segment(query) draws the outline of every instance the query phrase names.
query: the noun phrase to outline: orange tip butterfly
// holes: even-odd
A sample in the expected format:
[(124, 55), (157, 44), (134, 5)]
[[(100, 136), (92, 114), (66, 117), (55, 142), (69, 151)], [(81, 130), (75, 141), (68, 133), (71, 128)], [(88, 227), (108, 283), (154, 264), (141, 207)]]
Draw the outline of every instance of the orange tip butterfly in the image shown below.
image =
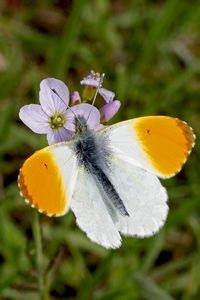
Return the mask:
[(62, 142), (47, 147), (36, 152), (25, 161), (19, 173), (18, 182), (21, 194), (31, 206), (37, 208), (39, 212), (45, 213), (49, 216), (60, 216), (66, 214), (70, 208), (75, 215), (77, 224), (87, 235), (93, 241), (107, 248), (118, 248), (121, 244), (121, 234), (129, 236), (145, 237), (153, 235), (162, 227), (168, 214), (167, 195), (166, 190), (161, 184), (158, 178), (168, 178), (180, 171), (194, 145), (195, 137), (192, 129), (184, 122), (176, 118), (165, 116), (150, 116), (137, 118), (115, 124), (96, 132), (88, 128), (86, 120), (80, 116), (75, 118), (76, 135), (74, 139), (68, 142)]

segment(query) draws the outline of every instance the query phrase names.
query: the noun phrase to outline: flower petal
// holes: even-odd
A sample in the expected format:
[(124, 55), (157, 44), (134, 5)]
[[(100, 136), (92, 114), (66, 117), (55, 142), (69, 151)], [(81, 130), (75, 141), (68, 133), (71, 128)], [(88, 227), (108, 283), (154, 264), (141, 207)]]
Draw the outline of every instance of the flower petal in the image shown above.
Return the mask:
[(41, 133), (39, 134), (46, 133), (47, 133), (49, 125), (48, 122), (48, 116), (45, 114), (40, 105), (36, 104), (29, 104), (31, 105), (26, 105), (21, 108), (19, 114), (20, 119), (22, 120), (24, 124), (30, 128), (30, 129), (36, 133)]
[(85, 85), (94, 87), (98, 87), (100, 85), (101, 87), (102, 82), (102, 78), (103, 78), (100, 74), (95, 72), (92, 70), (91, 70), (89, 75), (81, 80), (80, 83), (81, 85)]
[(62, 81), (52, 78), (48, 78), (43, 80), (42, 80), (40, 84), (40, 89), (39, 96), (41, 105), (43, 110), (50, 116), (55, 113), (64, 113), (66, 110), (68, 106), (69, 102), (69, 91), (67, 87)]
[(102, 107), (100, 109), (101, 118), (103, 122), (106, 122), (110, 120), (118, 111), (121, 105), (121, 104), (119, 100), (115, 100), (111, 102), (106, 104)]
[[(90, 128), (96, 130), (98, 130), (103, 127), (102, 126), (100, 123), (100, 115), (99, 110), (95, 107), (91, 105), (86, 103), (81, 103), (83, 104), (79, 104), (72, 107), (71, 108), (69, 112), (70, 113), (73, 115), (75, 114), (77, 116), (82, 116), (87, 120), (87, 124)], [(73, 110), (74, 114), (72, 112)]]
[(99, 92), (99, 93), (104, 99), (106, 103), (109, 103), (113, 101), (115, 94), (115, 93), (104, 88), (100, 88), (98, 92)]
[(54, 130), (50, 128), (47, 134), (47, 138), (48, 142), (49, 145), (65, 141), (67, 141), (71, 140), (74, 134), (74, 133), (70, 131), (63, 127), (63, 128), (56, 130)]
[(94, 87), (98, 87), (99, 85), (99, 81), (95, 79), (91, 78), (84, 78), (84, 79), (80, 81), (81, 86), (82, 85), (85, 85)]
[[(68, 130), (74, 133), (75, 131), (75, 114), (71, 111), (73, 111), (71, 106), (67, 111), (66, 114), (66, 121), (63, 126)], [(74, 107), (78, 106), (76, 105), (72, 106)]]

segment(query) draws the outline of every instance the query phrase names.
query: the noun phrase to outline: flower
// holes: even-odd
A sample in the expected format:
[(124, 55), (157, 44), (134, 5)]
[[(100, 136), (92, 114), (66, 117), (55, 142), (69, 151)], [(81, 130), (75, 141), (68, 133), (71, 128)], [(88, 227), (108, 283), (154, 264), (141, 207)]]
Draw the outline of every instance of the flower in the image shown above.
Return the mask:
[(119, 100), (114, 100), (115, 94), (115, 93), (104, 88), (102, 86), (104, 75), (104, 74), (100, 75), (99, 73), (95, 73), (94, 71), (91, 71), (89, 75), (79, 82), (81, 83), (81, 84), (86, 86), (86, 87), (83, 92), (83, 98), (87, 100), (92, 100), (95, 96), (96, 92), (98, 92), (103, 98), (106, 103), (103, 107), (100, 108), (101, 120), (102, 122), (106, 122), (110, 120), (117, 112), (120, 108), (121, 104)]
[[(75, 116), (83, 116), (87, 121), (88, 127), (94, 130), (100, 130), (103, 126), (100, 122), (104, 123), (110, 120), (117, 112), (121, 105), (119, 100), (114, 100), (115, 94), (112, 92), (102, 87), (104, 75), (91, 71), (89, 75), (79, 82), (85, 86), (81, 97), (78, 91), (75, 91), (69, 96), (69, 91), (66, 85), (60, 80), (52, 78), (48, 78), (41, 81), (40, 86), (39, 98), (40, 104), (32, 104), (23, 106), (20, 110), (19, 115), (20, 119), (33, 131), (40, 134), (46, 134), (49, 145), (59, 142), (71, 140), (75, 134)], [(105, 103), (99, 110), (94, 106), (97, 93), (99, 93), (104, 99)], [(87, 103), (81, 103), (81, 101), (87, 102), (92, 100), (92, 105)], [(71, 107), (69, 107), (69, 98), (70, 98)]]
[(94, 97), (97, 89), (98, 89), (98, 93), (103, 97), (106, 103), (107, 103), (111, 102), (114, 98), (115, 94), (111, 91), (108, 90), (104, 88), (102, 88), (102, 84), (103, 80), (105, 74), (104, 73), (101, 75), (98, 73), (93, 72), (95, 71), (91, 71), (89, 75), (82, 80), (80, 81), (81, 85), (85, 85), (86, 87), (83, 93), (84, 93), (83, 98), (86, 98), (86, 100), (92, 100)]
[(32, 104), (23, 106), (20, 110), (19, 115), (20, 119), (33, 131), (40, 134), (47, 134), (47, 139), (49, 144), (53, 144), (58, 142), (65, 141), (72, 139), (75, 133), (75, 116), (84, 116), (89, 119), (87, 121), (87, 126), (95, 130), (99, 130), (103, 125), (100, 124), (100, 114), (97, 108), (89, 104), (85, 103), (75, 105), (69, 109), (69, 92), (67, 87), (62, 81), (52, 78), (48, 78), (43, 80), (40, 84), (40, 88), (39, 97), (40, 104)]

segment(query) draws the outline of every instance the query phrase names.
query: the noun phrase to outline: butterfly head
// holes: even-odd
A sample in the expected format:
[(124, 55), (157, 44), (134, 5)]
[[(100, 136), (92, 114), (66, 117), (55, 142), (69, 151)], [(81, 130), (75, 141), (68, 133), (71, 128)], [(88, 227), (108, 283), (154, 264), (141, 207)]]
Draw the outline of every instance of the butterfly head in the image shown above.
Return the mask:
[(88, 128), (87, 121), (84, 116), (78, 115), (76, 116), (75, 117), (75, 129), (76, 135), (82, 135), (88, 131)]

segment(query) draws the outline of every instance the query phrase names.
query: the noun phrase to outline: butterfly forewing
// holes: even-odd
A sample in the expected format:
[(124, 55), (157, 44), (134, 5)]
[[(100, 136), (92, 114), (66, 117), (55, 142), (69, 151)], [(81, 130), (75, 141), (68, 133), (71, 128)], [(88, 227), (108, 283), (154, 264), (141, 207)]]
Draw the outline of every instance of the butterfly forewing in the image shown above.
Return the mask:
[(77, 173), (76, 157), (73, 152), (67, 144), (63, 143), (48, 147), (36, 152), (30, 157), (25, 162), (20, 170), (18, 181), (21, 193), (28, 203), (35, 207), (40, 211), (50, 216), (57, 216), (65, 214), (69, 208), (70, 203), (76, 179)]
[(163, 178), (172, 176), (179, 172), (186, 161), (189, 154), (193, 146), (194, 146), (195, 136), (191, 127), (190, 127), (184, 122), (178, 119), (166, 116), (148, 116), (134, 119), (118, 123), (103, 130), (98, 134), (107, 134), (112, 151), (117, 154), (130, 163), (137, 165)]

